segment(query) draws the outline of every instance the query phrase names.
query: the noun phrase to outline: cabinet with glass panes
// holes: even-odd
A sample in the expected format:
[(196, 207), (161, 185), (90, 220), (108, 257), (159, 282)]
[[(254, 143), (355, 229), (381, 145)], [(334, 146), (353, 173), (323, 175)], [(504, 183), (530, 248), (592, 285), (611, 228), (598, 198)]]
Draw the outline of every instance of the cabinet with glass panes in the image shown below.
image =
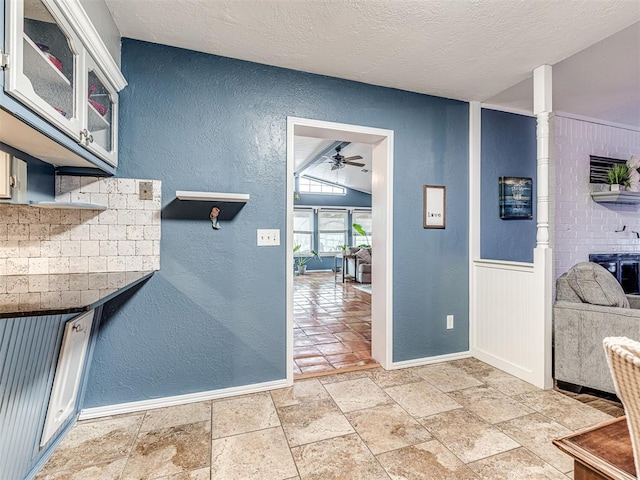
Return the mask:
[[(111, 165), (117, 166), (117, 119), (118, 91), (88, 50), (85, 40), (77, 33), (84, 31), (68, 20), (73, 17), (71, 8), (80, 8), (65, 0), (11, 0), (6, 3), (7, 26), (6, 31), (6, 42), (9, 61), (5, 71), (5, 91), (87, 149)], [(126, 83), (122, 77), (122, 87)]]

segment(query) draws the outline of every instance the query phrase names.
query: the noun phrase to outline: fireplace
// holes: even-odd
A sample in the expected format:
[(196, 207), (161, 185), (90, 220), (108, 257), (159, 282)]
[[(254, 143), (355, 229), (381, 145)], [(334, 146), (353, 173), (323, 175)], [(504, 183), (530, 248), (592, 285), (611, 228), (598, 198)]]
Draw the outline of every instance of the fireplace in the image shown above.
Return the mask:
[(640, 254), (589, 254), (589, 261), (600, 264), (602, 266), (614, 275), (623, 288), (624, 292), (628, 294), (640, 294)]

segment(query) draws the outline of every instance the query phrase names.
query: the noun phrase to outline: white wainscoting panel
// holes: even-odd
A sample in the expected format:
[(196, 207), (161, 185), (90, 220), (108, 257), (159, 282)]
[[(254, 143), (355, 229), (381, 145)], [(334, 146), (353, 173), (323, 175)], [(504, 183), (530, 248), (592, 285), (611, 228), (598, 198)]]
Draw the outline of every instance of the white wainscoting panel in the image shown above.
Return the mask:
[(537, 384), (536, 370), (540, 370), (538, 347), (535, 339), (539, 337), (540, 319), (537, 318), (541, 299), (536, 299), (537, 284), (535, 275), (534, 264), (529, 263), (477, 260), (473, 262), (473, 283), (474, 287), (472, 309), (471, 350), (473, 356), (531, 383)]

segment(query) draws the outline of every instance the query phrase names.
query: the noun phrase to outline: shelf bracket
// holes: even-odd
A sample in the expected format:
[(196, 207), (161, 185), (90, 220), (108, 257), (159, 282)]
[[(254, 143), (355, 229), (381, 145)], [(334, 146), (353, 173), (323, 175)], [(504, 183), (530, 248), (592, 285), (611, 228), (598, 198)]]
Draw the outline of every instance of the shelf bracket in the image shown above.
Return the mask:
[(8, 67), (10, 64), (10, 56), (0, 51), (0, 68), (4, 69)]

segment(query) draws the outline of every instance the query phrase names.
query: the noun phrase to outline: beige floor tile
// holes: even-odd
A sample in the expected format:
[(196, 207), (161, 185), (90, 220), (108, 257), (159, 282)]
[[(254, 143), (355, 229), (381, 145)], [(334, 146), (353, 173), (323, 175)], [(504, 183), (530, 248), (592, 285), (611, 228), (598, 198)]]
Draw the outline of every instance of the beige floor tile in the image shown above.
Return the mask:
[(268, 391), (254, 394), (240, 396), (212, 402), (212, 439), (279, 426), (280, 422), (271, 396)]
[(209, 467), (203, 468), (187, 472), (184, 472), (168, 476), (158, 478), (153, 480), (210, 480), (211, 474)]
[(413, 372), (443, 392), (449, 392), (466, 388), (482, 385), (480, 381), (455, 366), (445, 363), (429, 365), (414, 368)]
[(223, 480), (275, 480), (288, 479), (296, 476), (297, 472), (290, 450), (281, 427), (277, 427), (214, 440), (212, 444), (211, 469), (211, 478)]
[(393, 480), (468, 480), (477, 478), (460, 460), (435, 439), (424, 443), (381, 454), (376, 457)]
[(536, 480), (557, 479), (564, 480), (566, 476), (529, 451), (524, 448), (513, 450), (468, 464), (470, 468), (476, 472), (482, 480)]
[(385, 392), (390, 396), (413, 417), (419, 418), (455, 409), (462, 406), (454, 400), (431, 385), (423, 381), (392, 387), (386, 388)]
[(119, 480), (128, 459), (125, 457), (112, 461), (98, 464), (69, 470), (63, 470), (51, 473), (41, 472), (35, 478), (35, 480), (86, 480), (90, 479), (111, 480)]
[(332, 375), (326, 376), (319, 378), (319, 381), (324, 385), (340, 382), (363, 378), (367, 378), (370, 376), (368, 374), (369, 370), (361, 370), (359, 371), (355, 371)]
[(423, 380), (423, 379), (414, 373), (412, 369), (404, 368), (406, 369), (390, 370), (377, 369), (369, 371), (369, 377), (380, 387), (384, 389), (385, 388), (412, 383), (419, 382)]
[(203, 468), (209, 466), (211, 439), (210, 422), (202, 422), (141, 433), (138, 437), (122, 476), (122, 480), (154, 479), (158, 477), (167, 476)]
[(303, 380), (295, 381), (292, 387), (285, 388), (271, 391), (271, 396), (276, 407), (281, 407), (295, 405), (302, 403), (311, 402), (331, 398), (318, 379), (312, 379), (310, 380)]
[(497, 369), (492, 369), (485, 372), (481, 372), (474, 375), (477, 378), (482, 382), (509, 396), (538, 391), (538, 388), (522, 380)]
[(353, 380), (324, 385), (325, 387), (340, 409), (344, 412), (349, 412), (377, 406), (394, 402), (388, 395), (369, 378), (362, 378)]
[(519, 447), (519, 444), (496, 428), (477, 417), (465, 409), (458, 409), (424, 418), (420, 421), (433, 435), (459, 458), (466, 463), (474, 461)]
[(114, 417), (102, 420), (95, 420), (84, 422), (79, 422), (69, 433), (57, 448), (43, 469), (43, 473), (53, 472), (65, 469), (74, 469), (121, 458), (127, 456), (134, 442), (143, 419), (144, 413), (133, 415)]
[(423, 426), (396, 404), (391, 404), (347, 413), (346, 416), (373, 454), (377, 454), (431, 440), (431, 436)]
[(206, 402), (201, 402), (156, 409), (147, 411), (140, 430), (142, 432), (154, 430), (187, 424), (211, 420), (211, 402)]
[(450, 396), (484, 420), (490, 423), (497, 423), (528, 414), (533, 413), (531, 409), (491, 387), (483, 386), (451, 392)]
[(448, 363), (456, 367), (477, 378), (477, 375), (481, 374), (485, 374), (498, 369), (496, 369), (488, 364), (472, 357), (456, 360), (449, 362)]
[(285, 407), (278, 409), (283, 428), (290, 445), (295, 446), (344, 435), (355, 432), (351, 425), (332, 400), (328, 399), (320, 401)]
[(387, 474), (357, 435), (353, 434), (325, 440), (291, 449), (302, 480), (388, 480)]
[(564, 395), (552, 390), (540, 390), (538, 391), (513, 397), (524, 404), (566, 427), (572, 430), (576, 430), (588, 427), (607, 420), (611, 419), (612, 417), (587, 405), (581, 403)]
[(551, 443), (553, 439), (570, 434), (570, 430), (556, 422), (540, 414), (537, 413), (518, 418), (496, 425), (505, 433), (548, 463), (565, 474), (573, 469), (573, 459), (561, 451)]

